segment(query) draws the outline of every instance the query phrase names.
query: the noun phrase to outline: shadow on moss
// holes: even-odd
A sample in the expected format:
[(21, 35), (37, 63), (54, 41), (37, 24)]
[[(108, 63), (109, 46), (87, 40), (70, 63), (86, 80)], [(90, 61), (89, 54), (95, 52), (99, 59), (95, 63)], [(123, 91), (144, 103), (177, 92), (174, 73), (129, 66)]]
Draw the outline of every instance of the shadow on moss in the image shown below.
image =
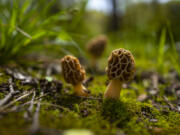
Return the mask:
[(112, 123), (116, 123), (117, 125), (117, 127), (121, 128), (125, 126), (127, 122), (129, 122), (132, 117), (134, 113), (132, 111), (128, 110), (128, 108), (127, 103), (125, 103), (119, 100), (107, 99), (105, 99), (103, 104), (102, 111), (102, 116), (110, 122)]
[(68, 108), (73, 109), (73, 108), (75, 104), (79, 104), (85, 100), (85, 99), (77, 97), (78, 96), (70, 95), (61, 95), (53, 99), (53, 101), (54, 103)]

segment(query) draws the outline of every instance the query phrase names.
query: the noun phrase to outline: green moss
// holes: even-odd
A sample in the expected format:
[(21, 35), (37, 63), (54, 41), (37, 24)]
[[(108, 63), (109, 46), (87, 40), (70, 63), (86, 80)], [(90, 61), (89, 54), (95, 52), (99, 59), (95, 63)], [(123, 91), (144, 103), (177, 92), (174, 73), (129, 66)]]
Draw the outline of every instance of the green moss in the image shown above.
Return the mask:
[(134, 113), (130, 110), (128, 110), (126, 103), (119, 100), (108, 99), (106, 100), (105, 100), (103, 104), (102, 115), (103, 117), (111, 122), (115, 122), (119, 125), (118, 126), (122, 127), (125, 126), (125, 125), (131, 118), (133, 114)]
[(0, 84), (8, 82), (9, 76), (8, 76), (4, 73), (3, 69), (0, 68)]
[(0, 93), (0, 98), (1, 100), (4, 96), (4, 94), (2, 93)]
[(106, 87), (105, 83), (106, 85), (106, 80), (107, 80), (106, 76), (96, 76), (94, 80), (93, 80), (88, 88), (90, 90), (92, 94), (96, 94), (96, 95), (100, 93), (102, 94), (102, 92), (103, 94), (106, 89)]
[(29, 124), (25, 121), (26, 120), (22, 118), (23, 113), (11, 113), (9, 114), (4, 116), (0, 118), (0, 134), (3, 135), (9, 135), (13, 134), (24, 135), (28, 133), (28, 128)]
[[(144, 88), (141, 82), (131, 84), (133, 88), (137, 89), (137, 91), (133, 89), (124, 89), (121, 91), (120, 100), (113, 100), (111, 99), (101, 100), (106, 87), (105, 83), (107, 78), (104, 76), (97, 76), (93, 81), (88, 88), (91, 90), (91, 95), (92, 99), (80, 98), (73, 95), (73, 88), (65, 83), (64, 88), (68, 88), (68, 93), (62, 92), (47, 96), (41, 101), (49, 104), (42, 104), (41, 107), (39, 121), (42, 127), (54, 128), (58, 130), (63, 131), (69, 129), (87, 129), (91, 131), (96, 135), (114, 135), (118, 134), (123, 133), (130, 135), (138, 134), (147, 135), (151, 135), (180, 134), (179, 125), (180, 127), (180, 114), (172, 111), (164, 112), (164, 108), (156, 109), (150, 101), (144, 102), (139, 102), (136, 100), (139, 94), (145, 93)], [(4, 134), (11, 134), (16, 132), (21, 135), (27, 134), (31, 122), (27, 122), (23, 117), (24, 112), (16, 113), (11, 113), (1, 118), (0, 127), (0, 131)], [(26, 85), (22, 86), (20, 82), (16, 80), (15, 82), (19, 90), (31, 90), (33, 87)], [(162, 105), (166, 105), (166, 104), (161, 96), (155, 98), (157, 102), (161, 103)], [(169, 95), (168, 99), (173, 99), (173, 97)], [(31, 95), (29, 98), (24, 101), (31, 100)], [(152, 118), (158, 121), (151, 121)], [(23, 103), (22, 101), (15, 104)], [(52, 107), (52, 104), (57, 105)], [(0, 96), (2, 98), (2, 92)]]
[(19, 91), (30, 90), (34, 89), (33, 88), (32, 86), (28, 85), (22, 85), (21, 81), (20, 80), (16, 80), (14, 81), (16, 86), (17, 86)]

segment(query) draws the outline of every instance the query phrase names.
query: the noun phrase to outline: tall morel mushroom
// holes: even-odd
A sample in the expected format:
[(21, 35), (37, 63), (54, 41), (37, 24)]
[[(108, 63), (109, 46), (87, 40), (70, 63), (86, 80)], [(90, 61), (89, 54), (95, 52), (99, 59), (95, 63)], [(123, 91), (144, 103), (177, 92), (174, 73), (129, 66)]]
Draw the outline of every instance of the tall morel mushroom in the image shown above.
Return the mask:
[(124, 82), (127, 82), (133, 79), (135, 71), (135, 63), (134, 58), (130, 51), (126, 50), (122, 48), (118, 49), (113, 51), (112, 52), (108, 59), (108, 65), (106, 69), (107, 74), (110, 81), (108, 86), (107, 87), (106, 91), (104, 95), (105, 98), (108, 98), (119, 99), (121, 89)]
[(100, 35), (91, 40), (89, 42), (87, 45), (87, 49), (91, 56), (91, 63), (92, 67), (97, 67), (97, 61), (102, 55), (106, 47), (107, 41), (107, 37), (103, 35)]
[(80, 64), (79, 60), (75, 57), (70, 55), (69, 55), (65, 56), (65, 57), (61, 59), (61, 64), (64, 78), (66, 82), (72, 84), (74, 86), (75, 94), (79, 96), (88, 96), (88, 92), (84, 86), (83, 87), (82, 83), (85, 78), (85, 74), (86, 74), (84, 69)]

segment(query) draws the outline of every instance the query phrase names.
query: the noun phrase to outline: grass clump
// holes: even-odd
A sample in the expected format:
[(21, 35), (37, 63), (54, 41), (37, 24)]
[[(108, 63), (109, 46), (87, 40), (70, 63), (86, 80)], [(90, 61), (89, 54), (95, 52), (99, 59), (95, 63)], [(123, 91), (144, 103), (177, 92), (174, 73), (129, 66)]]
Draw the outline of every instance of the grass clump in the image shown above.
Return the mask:
[[(48, 45), (59, 44), (66, 43), (67, 40), (71, 39), (71, 37), (65, 29), (66, 23), (63, 23), (69, 21), (68, 19), (70, 15), (67, 10), (54, 9), (54, 5), (59, 3), (54, 0), (49, 2), (41, 0), (38, 1), (34, 0), (26, 0), (22, 1), (18, 0), (10, 1), (12, 0), (8, 0), (4, 1), (0, 1), (0, 33), (1, 37), (0, 46), (0, 53), (1, 63), (4, 63), (12, 58), (16, 58), (24, 55), (29, 52), (31, 52), (47, 48)], [(58, 43), (54, 42), (58, 40)]]

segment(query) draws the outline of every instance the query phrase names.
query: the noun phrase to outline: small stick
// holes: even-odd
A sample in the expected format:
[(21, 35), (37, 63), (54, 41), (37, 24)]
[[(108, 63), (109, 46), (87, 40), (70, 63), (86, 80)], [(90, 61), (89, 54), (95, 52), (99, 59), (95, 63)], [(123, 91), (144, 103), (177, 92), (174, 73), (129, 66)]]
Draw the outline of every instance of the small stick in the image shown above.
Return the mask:
[(46, 93), (44, 94), (43, 92), (43, 95), (41, 95), (33, 100), (36, 100), (41, 99), (41, 98), (46, 96), (50, 93)]
[[(30, 128), (30, 134), (32, 135), (36, 134), (39, 130), (40, 129), (39, 122), (39, 114), (41, 103), (42, 97), (37, 104), (36, 110), (34, 115), (33, 118), (33, 122)], [(41, 96), (43, 96), (43, 94), (45, 93), (41, 92)]]
[(98, 100), (103, 100), (103, 98), (99, 98), (89, 97), (78, 96), (74, 96), (76, 97), (85, 99)]
[(180, 113), (180, 112), (177, 108), (176, 109), (172, 103), (171, 105), (171, 103), (166, 96), (163, 96), (164, 101), (168, 104), (171, 109), (172, 110), (173, 110)]
[[(8, 113), (9, 112), (15, 112), (23, 109), (21, 108), (27, 105), (31, 104), (31, 101), (29, 101), (25, 103), (15, 107), (7, 111), (4, 111)], [(35, 102), (35, 100), (41, 99), (43, 97), (49, 94), (47, 93), (34, 99), (34, 101), (33, 105), (34, 104), (37, 104), (37, 102)], [(25, 110), (24, 107), (23, 110)]]
[[(89, 100), (87, 99), (96, 100), (103, 100), (103, 98), (99, 98), (91, 97), (86, 97), (73, 95), (73, 96), (79, 98), (85, 99)], [(72, 97), (72, 95), (59, 95), (62, 96), (68, 96)]]
[(28, 111), (31, 113), (33, 110), (33, 104), (36, 94), (35, 90), (33, 93), (33, 95), (30, 106), (29, 105)]
[(33, 111), (34, 101), (36, 94), (35, 90), (33, 93), (32, 99), (31, 99), (29, 108), (27, 110), (24, 115), (25, 118), (29, 118), (27, 117), (32, 114)]
[(65, 110), (65, 109), (69, 112), (70, 112), (69, 108), (66, 108), (62, 106), (58, 105), (45, 102), (42, 102), (41, 105), (45, 105), (54, 107)]
[(13, 98), (14, 95), (18, 93), (16, 91), (15, 93), (12, 82), (12, 78), (11, 78), (7, 81), (9, 81), (9, 87), (10, 93), (6, 96), (4, 96), (6, 97), (1, 100), (0, 101), (0, 106), (2, 106), (6, 104), (7, 102), (8, 104), (8, 101), (12, 98)]
[(154, 89), (157, 90), (158, 90), (158, 75), (157, 74), (153, 74), (152, 77), (152, 84)]
[(3, 110), (9, 107), (15, 103), (25, 98), (31, 94), (32, 92), (25, 94), (21, 96), (13, 101), (6, 105), (1, 108), (0, 109), (1, 110)]

